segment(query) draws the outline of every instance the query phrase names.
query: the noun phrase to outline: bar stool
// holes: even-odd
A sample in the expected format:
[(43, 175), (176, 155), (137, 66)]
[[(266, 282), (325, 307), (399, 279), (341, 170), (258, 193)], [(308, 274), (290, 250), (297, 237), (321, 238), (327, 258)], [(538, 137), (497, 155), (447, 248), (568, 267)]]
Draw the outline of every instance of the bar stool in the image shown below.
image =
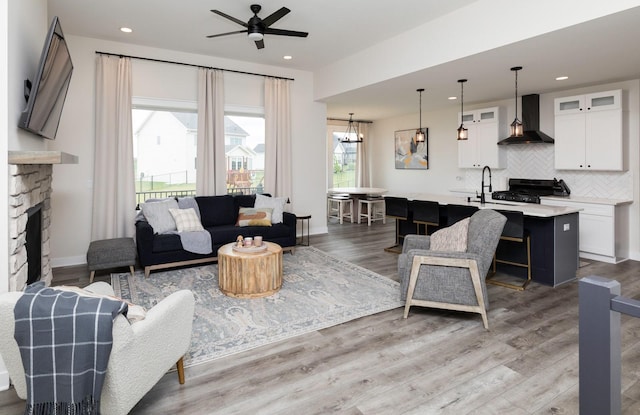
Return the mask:
[(327, 208), (328, 214), (328, 218), (334, 218), (338, 219), (340, 224), (343, 224), (344, 218), (350, 219), (351, 223), (354, 223), (354, 212), (353, 199), (346, 195), (335, 194), (328, 196), (328, 204)]
[[(386, 224), (386, 215), (385, 202), (384, 198), (377, 196), (367, 196), (367, 198), (361, 199), (358, 200), (358, 224), (361, 223), (362, 217), (367, 218), (368, 226), (371, 226), (371, 223), (378, 220), (382, 220), (383, 224)], [(363, 212), (363, 206), (366, 209)]]
[(462, 205), (450, 204), (446, 206), (447, 214), (447, 226), (450, 226), (459, 221), (468, 217), (471, 217), (477, 210), (478, 212), (478, 207), (474, 206)]
[(400, 230), (399, 221), (407, 221), (409, 215), (408, 204), (408, 198), (388, 197), (384, 197), (385, 205), (385, 213), (386, 217), (395, 218), (396, 238), (395, 245), (384, 249), (388, 252), (401, 253), (402, 251), (402, 244), (404, 236), (400, 234)]
[(409, 209), (412, 213), (414, 223), (416, 223), (416, 231), (419, 236), (420, 232), (420, 228), (422, 224), (425, 230), (424, 234), (428, 235), (428, 226), (439, 226), (440, 222), (440, 206), (438, 202), (430, 201), (423, 201), (415, 200), (410, 202), (409, 203)]
[[(497, 211), (507, 217), (507, 222), (506, 222), (495, 254), (493, 260), (493, 274), (487, 277), (486, 282), (493, 285), (501, 286), (521, 291), (524, 290), (531, 280), (531, 254), (530, 235), (525, 231), (523, 213), (514, 211), (499, 210)], [(527, 279), (521, 284), (516, 284), (492, 279), (496, 273), (496, 263), (501, 263), (519, 267), (527, 268)], [(498, 259), (496, 255), (504, 253), (499, 251), (506, 251), (515, 244), (521, 244), (519, 251), (521, 259), (526, 257), (526, 262), (517, 262), (504, 259)], [(513, 252), (512, 248), (509, 252)]]

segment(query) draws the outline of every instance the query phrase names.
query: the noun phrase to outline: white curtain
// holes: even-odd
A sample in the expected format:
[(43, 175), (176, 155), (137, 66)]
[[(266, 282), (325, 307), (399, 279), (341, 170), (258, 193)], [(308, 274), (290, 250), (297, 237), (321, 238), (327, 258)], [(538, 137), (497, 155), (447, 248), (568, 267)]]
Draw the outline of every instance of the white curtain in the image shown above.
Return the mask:
[(223, 71), (205, 68), (200, 68), (198, 72), (198, 120), (197, 143), (196, 172), (196, 194), (200, 196), (226, 194), (225, 138), (224, 133), (224, 86)]
[(131, 63), (130, 59), (104, 55), (97, 55), (95, 122), (95, 143), (92, 220), (92, 240), (122, 237), (130, 237), (134, 236), (135, 196), (132, 127), (132, 96)]
[(275, 196), (290, 198), (292, 194), (291, 128), (290, 80), (272, 78), (267, 77), (265, 81), (265, 148), (266, 146), (264, 185), (265, 191)]
[(369, 162), (367, 156), (367, 150), (369, 139), (369, 123), (358, 123), (358, 131), (363, 137), (363, 141), (357, 144), (356, 171), (356, 187), (371, 187), (370, 170)]

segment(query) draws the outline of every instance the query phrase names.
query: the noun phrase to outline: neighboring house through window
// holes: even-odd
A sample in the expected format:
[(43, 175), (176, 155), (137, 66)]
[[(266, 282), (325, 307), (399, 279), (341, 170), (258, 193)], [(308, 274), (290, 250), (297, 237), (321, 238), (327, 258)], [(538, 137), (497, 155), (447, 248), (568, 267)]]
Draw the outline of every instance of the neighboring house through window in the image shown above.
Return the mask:
[[(195, 161), (197, 153), (197, 110), (195, 102), (189, 102), (134, 98), (132, 114), (134, 149), (134, 169), (136, 180), (137, 203), (143, 202), (150, 198), (159, 198), (195, 195), (196, 183)], [(250, 194), (263, 191), (265, 145), (264, 136), (264, 116), (261, 110), (252, 109), (248, 111), (233, 111), (224, 117), (225, 145), (225, 164), (227, 188), (227, 193), (239, 193)]]

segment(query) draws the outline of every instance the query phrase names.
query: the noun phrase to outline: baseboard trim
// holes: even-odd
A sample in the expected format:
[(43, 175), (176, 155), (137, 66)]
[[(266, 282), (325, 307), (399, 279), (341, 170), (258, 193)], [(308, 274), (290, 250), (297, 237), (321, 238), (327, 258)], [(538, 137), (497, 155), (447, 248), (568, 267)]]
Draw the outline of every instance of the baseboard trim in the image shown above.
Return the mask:
[(74, 257), (52, 258), (51, 261), (51, 267), (54, 268), (69, 266), (82, 265), (86, 264), (86, 256), (72, 256)]

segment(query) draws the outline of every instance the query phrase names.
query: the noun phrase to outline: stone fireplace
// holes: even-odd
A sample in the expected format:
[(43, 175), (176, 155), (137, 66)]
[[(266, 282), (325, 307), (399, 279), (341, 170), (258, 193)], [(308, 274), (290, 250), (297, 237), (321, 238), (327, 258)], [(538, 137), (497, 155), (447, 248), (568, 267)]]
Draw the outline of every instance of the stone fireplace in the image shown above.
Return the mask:
[[(77, 164), (77, 157), (69, 154), (53, 151), (28, 151), (24, 152), (9, 152), (9, 181), (8, 185), (9, 209), (9, 291), (22, 290), (27, 283), (29, 276), (29, 264), (35, 264), (40, 263), (39, 279), (50, 285), (53, 276), (50, 259), (50, 239), (52, 178), (53, 164)], [(40, 249), (27, 249), (27, 224), (30, 214), (38, 214), (40, 222)], [(28, 259), (28, 251), (39, 253), (40, 261), (35, 258)], [(31, 275), (39, 275), (32, 270)]]

